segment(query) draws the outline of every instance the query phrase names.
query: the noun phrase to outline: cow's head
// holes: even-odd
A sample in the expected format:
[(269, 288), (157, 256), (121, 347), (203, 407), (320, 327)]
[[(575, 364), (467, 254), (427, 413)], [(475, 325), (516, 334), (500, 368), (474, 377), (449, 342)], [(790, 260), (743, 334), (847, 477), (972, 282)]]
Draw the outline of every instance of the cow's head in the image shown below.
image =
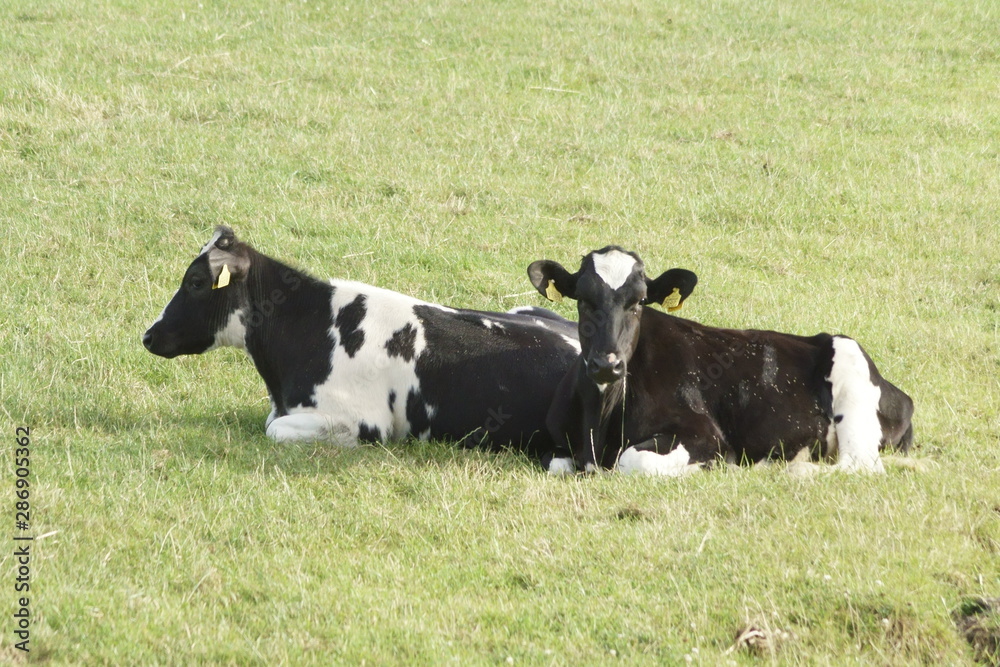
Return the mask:
[(609, 246), (585, 255), (578, 271), (572, 275), (558, 263), (550, 260), (536, 261), (528, 267), (530, 281), (542, 295), (554, 301), (567, 297), (577, 300), (581, 354), (587, 376), (600, 387), (619, 381), (625, 375), (626, 367), (638, 341), (643, 305), (657, 303), (669, 310), (676, 310), (691, 293), (697, 282), (696, 274), (683, 269), (670, 269), (654, 280), (646, 278), (642, 261), (637, 255), (616, 246)]
[(242, 320), (247, 301), (246, 279), (250, 265), (250, 248), (237, 240), (231, 228), (220, 226), (198, 256), (188, 267), (179, 289), (158, 318), (143, 335), (143, 344), (152, 353), (169, 358), (184, 354), (198, 354), (223, 345), (242, 346), (246, 328)]

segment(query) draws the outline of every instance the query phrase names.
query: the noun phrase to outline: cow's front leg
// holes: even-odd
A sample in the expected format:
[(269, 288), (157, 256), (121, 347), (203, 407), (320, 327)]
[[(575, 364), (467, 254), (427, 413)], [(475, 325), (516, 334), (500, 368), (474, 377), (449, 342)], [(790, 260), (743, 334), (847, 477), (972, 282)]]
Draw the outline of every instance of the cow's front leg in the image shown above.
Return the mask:
[(693, 473), (720, 458), (722, 451), (721, 433), (714, 425), (706, 424), (704, 429), (681, 429), (661, 434), (629, 447), (620, 455), (616, 468), (624, 474), (639, 474), (677, 477)]
[(557, 452), (548, 452), (539, 459), (542, 466), (549, 474), (557, 476), (566, 476), (575, 474), (576, 468), (573, 457), (567, 453), (561, 454)]
[(690, 453), (682, 443), (668, 453), (662, 454), (656, 453), (656, 447), (651, 440), (628, 448), (620, 456), (616, 468), (624, 474), (635, 474), (678, 477), (700, 470), (703, 465), (692, 461)]
[(313, 441), (332, 441), (342, 446), (351, 447), (358, 445), (357, 437), (348, 426), (341, 424), (334, 424), (327, 416), (316, 413), (297, 413), (275, 418), (268, 423), (266, 429), (267, 436), (278, 442)]
[(594, 473), (601, 470), (601, 462), (604, 457), (608, 426), (606, 422), (602, 423), (599, 412), (595, 412), (596, 418), (589, 413), (579, 426), (579, 430), (572, 440), (573, 459), (577, 470), (584, 473)]
[[(602, 420), (601, 402), (605, 395), (579, 370), (574, 373), (568, 373), (560, 383), (547, 415), (546, 425), (553, 442), (552, 458), (544, 463), (548, 472), (555, 474), (590, 473), (598, 470), (604, 454), (604, 442), (609, 420)], [(616, 418), (620, 421), (620, 412)]]

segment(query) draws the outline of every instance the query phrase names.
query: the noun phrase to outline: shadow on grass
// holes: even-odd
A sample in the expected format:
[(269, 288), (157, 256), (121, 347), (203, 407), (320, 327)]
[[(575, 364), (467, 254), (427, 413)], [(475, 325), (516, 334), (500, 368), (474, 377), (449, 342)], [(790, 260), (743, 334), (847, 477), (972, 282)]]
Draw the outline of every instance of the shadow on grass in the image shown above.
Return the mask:
[[(402, 466), (413, 469), (436, 469), (453, 466), (488, 465), (500, 471), (543, 471), (539, 463), (530, 455), (514, 449), (494, 450), (464, 447), (449, 441), (423, 441), (413, 438), (387, 443), (367, 443), (352, 447), (344, 447), (328, 441), (277, 443), (265, 436), (264, 417), (255, 408), (241, 408), (220, 414), (189, 413), (179, 418), (176, 428), (179, 438), (172, 440), (171, 456), (221, 461), (235, 472), (265, 474), (280, 473), (288, 476), (341, 474), (347, 469), (379, 467), (383, 465)], [(157, 443), (165, 442), (161, 434), (173, 430), (174, 426), (156, 419), (136, 429), (146, 430), (149, 450), (158, 451)]]

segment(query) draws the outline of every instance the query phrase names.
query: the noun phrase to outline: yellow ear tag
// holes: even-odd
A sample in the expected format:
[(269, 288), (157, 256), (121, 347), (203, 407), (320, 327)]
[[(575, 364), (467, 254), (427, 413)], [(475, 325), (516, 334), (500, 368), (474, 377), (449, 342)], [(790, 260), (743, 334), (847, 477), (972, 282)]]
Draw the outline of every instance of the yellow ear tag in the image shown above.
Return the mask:
[(547, 287), (545, 292), (545, 296), (551, 301), (561, 301), (563, 298), (563, 296), (554, 285), (554, 280), (550, 280)]
[(216, 289), (227, 287), (230, 282), (230, 272), (228, 268), (228, 265), (224, 264), (217, 281), (211, 288)]
[(679, 309), (682, 307), (681, 296), (678, 288), (675, 287), (671, 293), (661, 303), (663, 307), (669, 311), (674, 311)]

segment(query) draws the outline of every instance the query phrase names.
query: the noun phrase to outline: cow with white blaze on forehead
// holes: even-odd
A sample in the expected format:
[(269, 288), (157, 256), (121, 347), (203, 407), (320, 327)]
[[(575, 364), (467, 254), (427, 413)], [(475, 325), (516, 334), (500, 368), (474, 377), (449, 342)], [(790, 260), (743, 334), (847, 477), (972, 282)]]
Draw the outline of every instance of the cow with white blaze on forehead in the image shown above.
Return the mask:
[(270, 393), (272, 410), (266, 421), (266, 434), (277, 441), (323, 439), (351, 446), (360, 441), (386, 441), (408, 437), (450, 439), (469, 446), (516, 447), (541, 455), (550, 453), (552, 442), (543, 424), (557, 385), (579, 353), (576, 325), (542, 308), (528, 308), (509, 313), (491, 313), (448, 308), (360, 283), (337, 280), (322, 282), (258, 252), (221, 226), (186, 271), (180, 288), (143, 337), (143, 345), (152, 353), (169, 358), (184, 354), (199, 354), (223, 345), (246, 349)]
[(570, 449), (577, 469), (618, 468), (622, 471), (677, 476), (722, 459), (754, 462), (775, 458), (793, 459), (802, 454), (817, 458), (837, 458), (836, 469), (883, 472), (880, 450), (889, 445), (905, 452), (911, 444), (913, 403), (910, 397), (882, 377), (865, 351), (852, 338), (822, 334), (806, 337), (770, 331), (719, 329), (676, 317), (645, 306), (654, 303), (676, 311), (698, 283), (694, 272), (673, 268), (654, 280), (647, 279), (641, 258), (614, 245), (586, 254), (578, 271), (572, 274), (555, 261), (541, 260), (528, 267), (529, 278), (538, 291), (549, 299), (574, 298), (578, 304), (581, 356), (563, 380), (548, 414), (548, 427), (559, 450)]

